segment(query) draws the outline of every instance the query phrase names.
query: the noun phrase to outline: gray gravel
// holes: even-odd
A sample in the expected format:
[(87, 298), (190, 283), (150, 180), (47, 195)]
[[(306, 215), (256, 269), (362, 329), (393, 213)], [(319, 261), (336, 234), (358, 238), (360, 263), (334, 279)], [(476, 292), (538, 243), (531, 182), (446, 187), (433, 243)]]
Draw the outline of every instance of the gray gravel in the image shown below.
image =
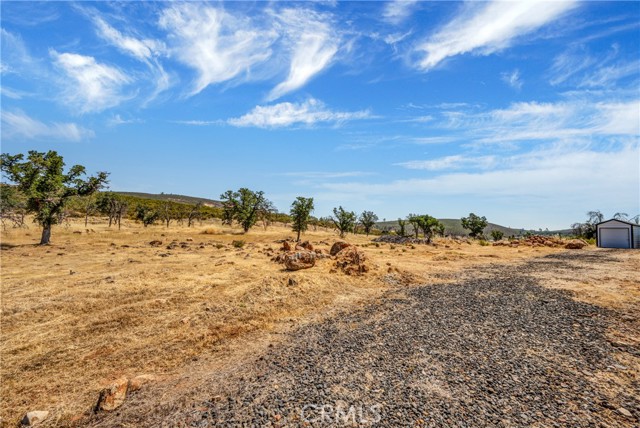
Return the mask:
[(256, 363), (255, 376), (233, 382), (233, 386), (191, 413), (187, 424), (194, 427), (217, 426), (305, 426), (348, 426), (508, 427), (513, 426), (568, 427), (637, 426), (640, 419), (640, 385), (619, 392), (613, 397), (606, 397), (593, 373), (621, 368), (613, 357), (614, 352), (638, 353), (638, 348), (617, 349), (604, 337), (607, 325), (618, 321), (617, 314), (595, 306), (574, 301), (567, 293), (540, 287), (534, 276), (540, 268), (581, 275), (573, 261), (591, 259), (596, 262), (608, 256), (602, 252), (566, 252), (517, 267), (490, 266), (463, 273), (456, 283), (429, 285), (396, 290), (377, 303), (356, 312), (348, 313), (295, 331), (285, 346), (276, 346)]

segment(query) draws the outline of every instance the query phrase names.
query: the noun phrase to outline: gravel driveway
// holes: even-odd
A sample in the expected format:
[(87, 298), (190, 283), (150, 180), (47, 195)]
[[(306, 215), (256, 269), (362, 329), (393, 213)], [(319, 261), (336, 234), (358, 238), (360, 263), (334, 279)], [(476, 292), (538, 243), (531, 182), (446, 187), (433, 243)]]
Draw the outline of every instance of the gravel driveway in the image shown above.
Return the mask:
[(465, 272), (452, 283), (396, 289), (378, 302), (356, 312), (349, 313), (297, 330), (285, 346), (277, 346), (256, 362), (255, 375), (229, 383), (234, 385), (189, 415), (190, 426), (367, 426), (504, 427), (516, 426), (563, 427), (638, 426), (640, 419), (640, 388), (636, 377), (632, 387), (606, 392), (601, 373), (628, 369), (614, 360), (614, 353), (625, 352), (640, 358), (638, 347), (616, 348), (605, 338), (605, 328), (618, 320), (614, 312), (572, 300), (568, 293), (541, 287), (536, 280), (536, 272), (542, 269), (581, 273), (572, 261), (592, 257), (597, 261), (606, 261), (607, 252), (580, 253), (567, 252), (532, 261), (516, 267), (495, 265)]

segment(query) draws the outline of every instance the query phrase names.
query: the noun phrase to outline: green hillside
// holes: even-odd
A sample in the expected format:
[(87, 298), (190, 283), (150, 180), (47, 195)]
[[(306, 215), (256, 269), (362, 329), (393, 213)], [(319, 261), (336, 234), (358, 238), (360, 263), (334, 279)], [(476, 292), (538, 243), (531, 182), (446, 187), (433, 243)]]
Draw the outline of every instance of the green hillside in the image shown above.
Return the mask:
[(174, 194), (167, 194), (163, 193), (159, 194), (153, 194), (137, 192), (127, 192), (115, 191), (113, 192), (121, 195), (144, 199), (148, 199), (174, 202), (194, 205), (200, 202), (204, 205), (215, 207), (222, 207), (222, 203), (219, 201), (203, 198)]

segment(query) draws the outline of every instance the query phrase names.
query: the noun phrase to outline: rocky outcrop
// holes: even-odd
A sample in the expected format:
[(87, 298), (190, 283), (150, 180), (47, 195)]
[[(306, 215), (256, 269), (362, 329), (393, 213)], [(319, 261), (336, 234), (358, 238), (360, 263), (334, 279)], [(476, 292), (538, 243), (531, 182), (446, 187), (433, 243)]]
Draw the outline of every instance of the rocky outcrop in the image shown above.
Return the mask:
[(33, 426), (41, 422), (47, 418), (50, 413), (47, 411), (31, 411), (27, 413), (24, 416), (21, 421), (21, 425), (26, 426)]
[(126, 398), (129, 384), (129, 381), (125, 376), (117, 379), (111, 384), (100, 392), (100, 394), (94, 410), (97, 412), (100, 411), (111, 411), (117, 408), (123, 404)]
[(293, 271), (310, 268), (314, 266), (316, 261), (316, 253), (309, 251), (296, 251), (284, 255), (284, 263), (287, 270)]
[(345, 248), (346, 248), (352, 245), (348, 243), (343, 241), (336, 241), (332, 246), (330, 250), (330, 254), (331, 256), (335, 256), (341, 251)]
[(365, 263), (366, 259), (365, 254), (353, 246), (348, 246), (336, 254), (336, 267), (348, 275), (359, 275), (368, 272), (369, 268)]

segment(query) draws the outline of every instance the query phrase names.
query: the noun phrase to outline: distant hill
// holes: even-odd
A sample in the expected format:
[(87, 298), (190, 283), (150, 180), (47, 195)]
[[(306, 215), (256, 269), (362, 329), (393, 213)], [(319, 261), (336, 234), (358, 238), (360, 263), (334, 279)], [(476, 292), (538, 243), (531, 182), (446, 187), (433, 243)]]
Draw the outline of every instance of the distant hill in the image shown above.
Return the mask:
[(154, 194), (135, 192), (127, 192), (113, 191), (117, 194), (139, 198), (146, 199), (158, 200), (189, 204), (196, 204), (200, 202), (206, 206), (221, 208), (223, 204), (219, 201), (204, 198), (181, 195), (160, 193), (162, 194)]
[[(551, 231), (547, 231), (543, 232), (531, 230), (519, 229), (511, 228), (491, 223), (490, 222), (485, 230), (485, 234), (489, 236), (492, 230), (501, 230), (506, 237), (513, 235), (516, 236), (521, 235), (528, 231), (539, 234), (569, 234), (571, 230)], [(445, 234), (452, 235), (464, 236), (468, 235), (468, 231), (462, 227), (461, 220), (459, 219), (438, 219), (445, 227)], [(399, 229), (397, 221), (376, 222), (377, 227), (382, 230), (393, 230), (397, 231)], [(406, 232), (409, 233), (414, 229), (407, 223)]]

